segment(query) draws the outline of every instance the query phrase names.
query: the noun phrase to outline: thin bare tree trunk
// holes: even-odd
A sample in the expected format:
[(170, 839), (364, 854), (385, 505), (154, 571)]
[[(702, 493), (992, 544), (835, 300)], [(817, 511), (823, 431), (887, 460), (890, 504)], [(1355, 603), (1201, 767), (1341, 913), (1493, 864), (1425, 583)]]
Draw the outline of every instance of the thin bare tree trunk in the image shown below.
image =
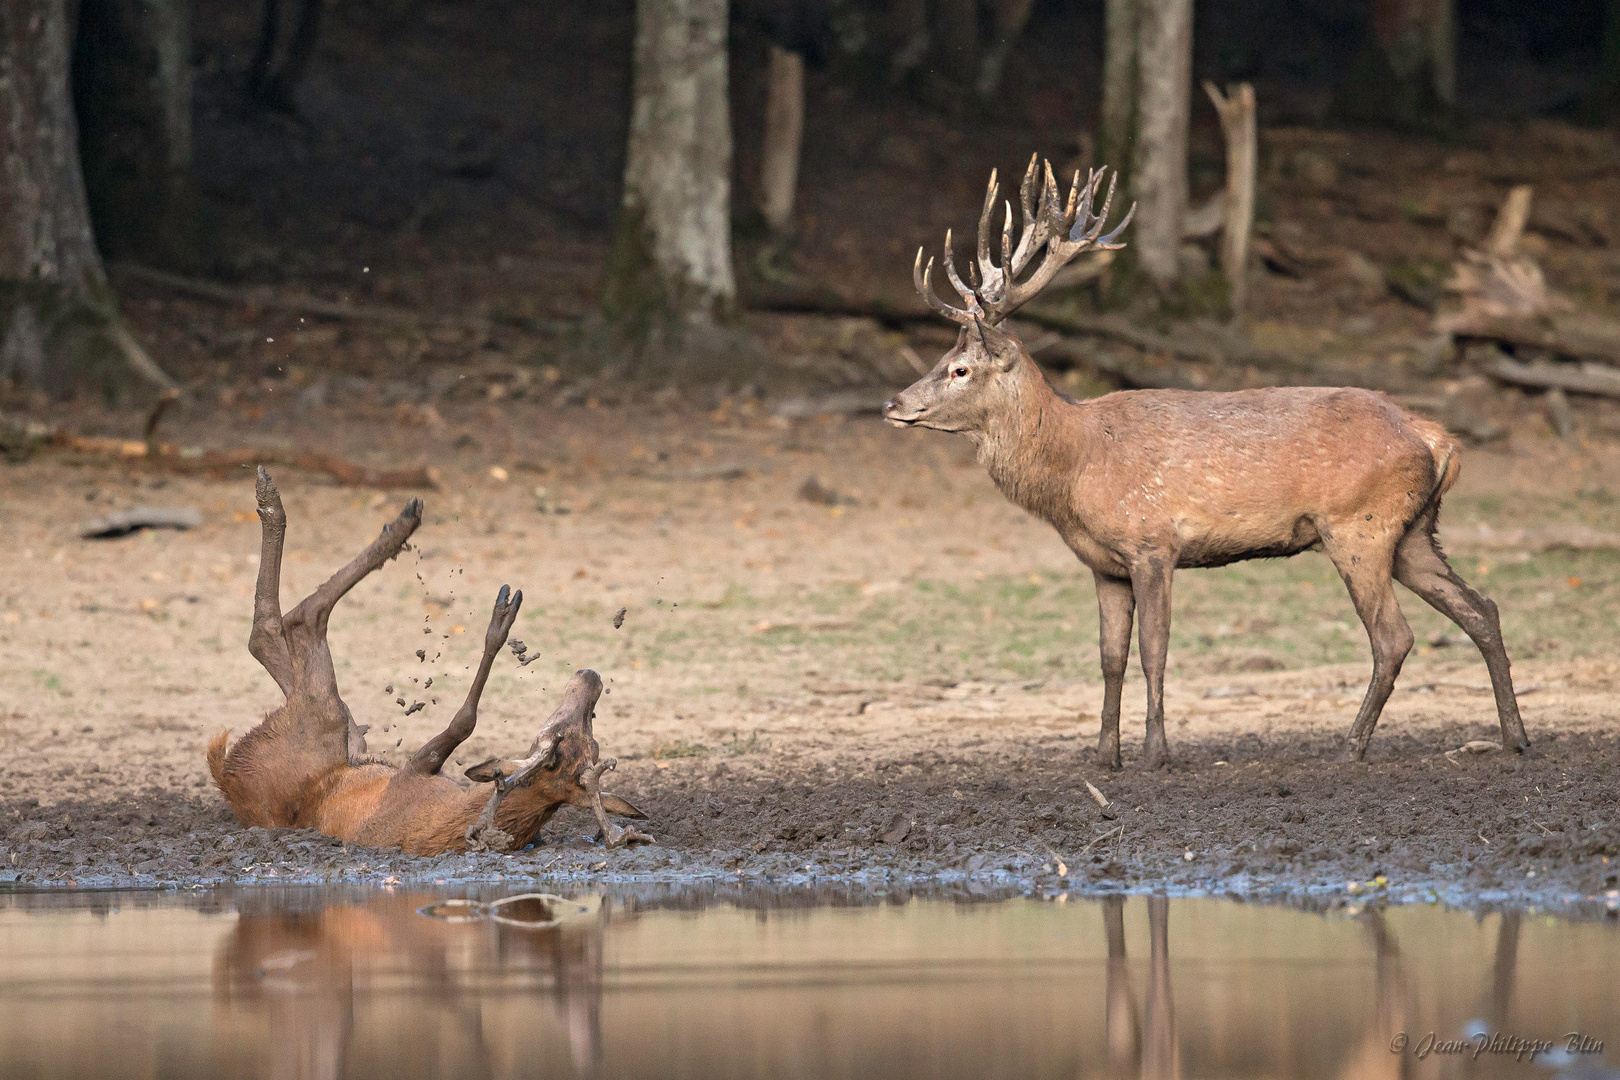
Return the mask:
[(644, 329), (649, 322), (710, 322), (730, 308), (735, 296), (730, 220), (731, 129), (727, 93), (727, 0), (637, 0), (632, 103), (623, 199), (603, 307), (610, 320)]
[(1138, 85), (1137, 73), (1138, 33), (1138, 0), (1107, 0), (1105, 12), (1105, 48), (1098, 155), (1098, 164), (1111, 166), (1127, 179), (1132, 175), (1131, 154), (1134, 143)]
[(114, 392), (126, 382), (129, 366), (148, 379), (170, 387), (174, 384), (148, 359), (122, 325), (95, 246), (79, 162), (76, 125), (69, 85), (69, 41), (64, 0), (8, 0), (0, 5), (0, 227), (0, 378), (59, 392), (89, 383)]
[(770, 229), (779, 237), (791, 233), (802, 138), (804, 107), (804, 65), (801, 55), (773, 44), (770, 49), (769, 78), (761, 175), (761, 211)]
[(1213, 82), (1206, 81), (1204, 87), (1219, 115), (1226, 141), (1226, 166), (1227, 180), (1224, 203), (1225, 213), (1220, 259), (1222, 272), (1228, 283), (1234, 320), (1241, 320), (1246, 302), (1248, 252), (1254, 218), (1257, 163), (1256, 99), (1252, 85), (1246, 82), (1230, 89), (1224, 97)]
[(889, 19), (891, 37), (894, 43), (894, 53), (890, 63), (890, 82), (897, 84), (905, 80), (922, 62), (927, 55), (931, 41), (927, 17), (927, 0), (891, 0)]
[(81, 0), (73, 61), (73, 93), (79, 124), (81, 158), (89, 206), (101, 247), (110, 257), (173, 264), (191, 262), (200, 243), (198, 201), (192, 178), (192, 84), (190, 60), (189, 5), (185, 0)]
[(975, 90), (982, 100), (993, 97), (1005, 72), (1006, 63), (1030, 16), (1034, 0), (995, 0), (993, 39), (980, 64)]
[(1456, 106), (1456, 0), (1373, 0), (1371, 7), (1372, 39), (1356, 62), (1341, 94), (1339, 109), (1348, 118), (1423, 128), (1443, 123)]
[(1134, 247), (1142, 268), (1161, 290), (1177, 278), (1177, 257), (1188, 200), (1187, 151), (1191, 82), (1193, 0), (1140, 0), (1138, 137), (1133, 156), (1132, 194), (1140, 207)]

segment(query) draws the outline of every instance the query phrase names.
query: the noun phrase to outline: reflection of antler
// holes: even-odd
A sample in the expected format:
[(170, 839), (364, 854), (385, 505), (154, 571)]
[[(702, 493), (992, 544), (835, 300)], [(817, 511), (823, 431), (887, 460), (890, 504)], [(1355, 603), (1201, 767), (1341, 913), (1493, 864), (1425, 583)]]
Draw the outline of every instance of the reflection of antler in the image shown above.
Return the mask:
[(600, 785), (600, 777), (602, 773), (616, 768), (616, 759), (609, 758), (585, 768), (579, 775), (578, 781), (588, 794), (592, 809), (601, 825), (605, 846), (611, 848), (634, 843), (656, 843), (651, 836), (641, 832), (632, 826), (621, 828), (613, 824), (608, 818)]

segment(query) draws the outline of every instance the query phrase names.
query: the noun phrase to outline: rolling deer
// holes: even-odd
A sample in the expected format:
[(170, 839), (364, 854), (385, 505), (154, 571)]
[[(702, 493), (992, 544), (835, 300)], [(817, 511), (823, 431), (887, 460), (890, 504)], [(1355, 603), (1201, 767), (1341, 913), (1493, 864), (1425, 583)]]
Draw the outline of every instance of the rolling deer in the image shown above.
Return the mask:
[(1098, 214), (1091, 212), (1104, 172), (1076, 177), (1065, 203), (1048, 164), (1039, 183), (1033, 158), (1021, 186), (1022, 232), (1014, 246), (1012, 207), (1006, 206), (997, 265), (991, 253), (991, 225), (998, 189), (993, 172), (980, 218), (972, 288), (957, 274), (948, 231), (942, 264), (963, 306), (948, 305), (932, 289), (933, 260), (916, 255), (913, 283), (932, 309), (960, 326), (956, 344), (929, 373), (884, 404), (883, 415), (893, 425), (967, 434), (994, 483), (1011, 501), (1050, 524), (1093, 574), (1098, 595), (1104, 696), (1098, 758), (1110, 768), (1120, 767), (1119, 715), (1133, 616), (1138, 615), (1140, 659), (1147, 683), (1145, 766), (1167, 765), (1163, 691), (1174, 571), (1322, 549), (1338, 569), (1370, 639), (1374, 663), (1370, 684), (1350, 732), (1346, 754), (1360, 761), (1413, 640), (1392, 586), (1397, 580), (1460, 626), (1480, 649), (1489, 670), (1504, 748), (1522, 751), (1530, 746), (1517, 707), (1496, 607), (1452, 570), (1434, 536), (1441, 497), (1458, 478), (1459, 448), (1441, 426), (1408, 413), (1381, 394), (1354, 388), (1285, 387), (1226, 392), (1133, 389), (1080, 402), (1054, 391), (1004, 319), (1041, 291), (1063, 265), (1085, 250), (1113, 250), (1135, 210), (1104, 236), (1114, 183)]
[(558, 705), (522, 759), (489, 759), (465, 770), (475, 786), (466, 790), (440, 771), (452, 752), (474, 732), (480, 695), (521, 608), (522, 594), (502, 585), (495, 603), (480, 662), (464, 703), (444, 731), (430, 739), (402, 767), (365, 756), (365, 728), (357, 724), (340, 696), (327, 639), (328, 619), (339, 600), (362, 579), (398, 555), (421, 522), (423, 503), (414, 498), (366, 549), (285, 615), (279, 603), (280, 571), (287, 520), (278, 490), (261, 466), (255, 487), (263, 537), (248, 650), (273, 678), (287, 700), (227, 750), (228, 732), (219, 732), (206, 753), (213, 779), (243, 826), (310, 827), (348, 842), (424, 855), (467, 850), (513, 851), (526, 846), (562, 804), (592, 808), (609, 847), (651, 838), (608, 821), (608, 812), (637, 819), (646, 816), (625, 800), (601, 790), (600, 775), (616, 767), (615, 759), (601, 760), (591, 721), (603, 684), (597, 672), (585, 668), (573, 674)]

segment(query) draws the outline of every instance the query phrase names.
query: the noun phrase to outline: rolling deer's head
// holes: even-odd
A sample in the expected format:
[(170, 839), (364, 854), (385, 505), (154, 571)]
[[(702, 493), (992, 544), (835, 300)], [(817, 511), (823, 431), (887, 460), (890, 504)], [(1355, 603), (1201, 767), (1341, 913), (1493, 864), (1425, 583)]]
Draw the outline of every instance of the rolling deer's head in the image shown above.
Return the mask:
[[(999, 324), (1043, 289), (1063, 266), (1085, 250), (1115, 250), (1125, 245), (1115, 240), (1134, 215), (1135, 206), (1112, 232), (1102, 235), (1115, 187), (1112, 181), (1099, 214), (1090, 213), (1105, 170), (1093, 170), (1083, 184), (1077, 171), (1065, 205), (1048, 161), (1037, 193), (1037, 159), (1032, 157), (1021, 187), (1022, 232), (1014, 246), (1012, 207), (1007, 203), (1001, 237), (1001, 260), (998, 266), (991, 254), (991, 221), (998, 192), (996, 174), (992, 172), (979, 224), (976, 264), (970, 264), (971, 288), (959, 275), (954, 264), (951, 233), (947, 230), (943, 259), (947, 277), (965, 304), (958, 309), (942, 301), (931, 287), (932, 257), (924, 268), (922, 248), (914, 264), (914, 285), (932, 309), (960, 326), (957, 343), (928, 374), (884, 404), (883, 416), (895, 426), (918, 426), (953, 432), (983, 432), (995, 416), (1016, 405), (1029, 372), (1030, 359), (1015, 335)], [(1036, 255), (1044, 249), (1044, 257), (1033, 273), (1019, 280)]]
[(592, 729), (595, 707), (604, 687), (598, 672), (588, 668), (577, 671), (564, 689), (562, 699), (522, 759), (493, 758), (466, 769), (465, 776), (477, 783), (496, 782), (496, 804), (504, 800), (507, 804), (499, 819), (537, 822), (534, 827), (544, 824), (560, 805), (569, 804), (595, 810), (610, 840), (615, 826), (606, 820), (604, 812), (639, 819), (647, 816), (623, 798), (600, 790), (600, 774), (615, 767), (615, 759), (599, 760), (599, 748)]

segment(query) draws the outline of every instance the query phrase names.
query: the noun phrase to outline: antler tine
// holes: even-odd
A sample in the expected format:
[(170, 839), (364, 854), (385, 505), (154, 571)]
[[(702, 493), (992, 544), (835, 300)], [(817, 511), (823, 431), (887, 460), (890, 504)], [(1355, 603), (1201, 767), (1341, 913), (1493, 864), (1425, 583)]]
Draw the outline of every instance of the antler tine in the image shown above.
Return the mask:
[(1036, 218), (1036, 206), (1037, 166), (1039, 157), (1038, 153), (1033, 154), (1020, 188), (1022, 221), (1026, 230), (1033, 225)]
[(1003, 271), (1007, 276), (1004, 283), (1010, 285), (1014, 251), (1012, 240), (1013, 224), (1013, 212), (1010, 200), (1004, 202), (1005, 211), (1001, 245), (1002, 265)]
[(999, 193), (999, 186), (997, 180), (997, 172), (994, 168), (991, 173), (978, 225), (976, 255), (978, 266), (979, 279), (987, 285), (993, 281), (998, 271), (992, 260), (990, 241), (991, 220), (995, 202)]
[(955, 267), (952, 246), (952, 232), (948, 229), (946, 235), (943, 256), (943, 264), (949, 281), (964, 301), (967, 311), (971, 312), (979, 306), (978, 295), (963, 282)]
[(946, 304), (932, 289), (931, 277), (934, 260), (930, 256), (925, 269), (923, 263), (924, 250), (920, 246), (914, 265), (914, 286), (933, 312), (961, 325), (971, 325), (973, 318), (972, 313)]
[(1071, 220), (1068, 238), (1071, 242), (1078, 241), (1083, 242), (1094, 239), (1100, 228), (1093, 228), (1094, 224), (1100, 227), (1100, 221), (1090, 216), (1096, 192), (1102, 176), (1101, 170), (1093, 170), (1088, 179), (1077, 211)]
[(1133, 202), (1132, 206), (1116, 228), (1092, 242), (1091, 247), (1098, 250), (1117, 250), (1127, 246), (1122, 242), (1116, 242), (1115, 238), (1121, 233), (1130, 222), (1138, 205)]

